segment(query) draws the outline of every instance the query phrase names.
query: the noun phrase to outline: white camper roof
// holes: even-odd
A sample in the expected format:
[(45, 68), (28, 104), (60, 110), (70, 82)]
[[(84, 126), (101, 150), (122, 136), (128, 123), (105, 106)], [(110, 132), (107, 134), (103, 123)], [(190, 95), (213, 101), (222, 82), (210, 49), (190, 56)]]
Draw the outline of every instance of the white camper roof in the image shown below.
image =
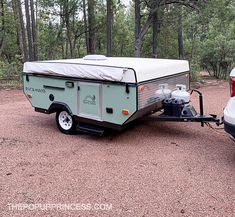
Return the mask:
[(126, 82), (133, 83), (146, 81), (176, 74), (189, 71), (189, 65), (188, 61), (182, 60), (159, 59), (143, 58), (112, 57), (107, 57), (99, 55), (90, 55), (83, 58), (78, 59), (56, 60), (46, 61), (30, 62), (26, 62), (23, 69), (24, 73), (32, 73), (61, 76), (82, 78), (91, 79), (102, 80), (106, 80), (120, 82)]

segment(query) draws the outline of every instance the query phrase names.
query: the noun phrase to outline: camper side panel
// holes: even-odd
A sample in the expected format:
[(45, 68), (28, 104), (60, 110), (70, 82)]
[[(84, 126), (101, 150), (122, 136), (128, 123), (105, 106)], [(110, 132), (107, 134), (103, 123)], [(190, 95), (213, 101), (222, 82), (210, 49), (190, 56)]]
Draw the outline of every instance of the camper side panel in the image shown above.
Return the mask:
[[(66, 104), (71, 110), (73, 114), (79, 117), (100, 122), (100, 123), (104, 122), (117, 125), (122, 125), (137, 111), (137, 93), (135, 85), (115, 84), (116, 83), (91, 82), (76, 80), (71, 80), (63, 78), (41, 76), (31, 75), (27, 75), (28, 81), (25, 74), (23, 77), (24, 83), (24, 92), (33, 107), (47, 111), (53, 102)], [(68, 82), (74, 84), (69, 87), (65, 84)], [(126, 113), (122, 112), (125, 110)]]
[(167, 83), (170, 90), (174, 90), (176, 88), (176, 84), (182, 84), (186, 85), (187, 89), (191, 88), (189, 86), (189, 72), (184, 72), (186, 73), (181, 73), (171, 76), (161, 78), (150, 81), (140, 83), (139, 87), (142, 86), (144, 87), (142, 88), (138, 88), (138, 110), (140, 110), (150, 106), (156, 103), (158, 100), (156, 97), (156, 92), (159, 88), (159, 85), (162, 84)]
[[(33, 107), (48, 110), (50, 106), (53, 102), (62, 102), (68, 105), (71, 110), (73, 114), (77, 114), (77, 88), (76, 81), (45, 77), (41, 76), (37, 76), (29, 75), (27, 80), (26, 75), (23, 76), (24, 88), (24, 92), (28, 98), (30, 102)], [(71, 82), (69, 83), (73, 85), (69, 87), (66, 86), (66, 82)]]
[[(129, 86), (127, 87), (124, 85), (106, 84), (102, 84), (102, 101), (103, 99), (102, 106), (102, 111), (103, 121), (114, 123), (120, 125), (124, 124), (136, 111), (137, 110), (136, 93), (136, 86)], [(123, 110), (129, 111), (128, 112), (128, 114), (123, 114)]]

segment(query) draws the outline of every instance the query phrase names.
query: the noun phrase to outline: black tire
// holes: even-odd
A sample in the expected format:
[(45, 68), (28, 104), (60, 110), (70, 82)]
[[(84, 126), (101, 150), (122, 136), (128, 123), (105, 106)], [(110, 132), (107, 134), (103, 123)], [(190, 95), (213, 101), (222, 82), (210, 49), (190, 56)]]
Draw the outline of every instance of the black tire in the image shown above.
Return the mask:
[(74, 134), (76, 131), (77, 121), (75, 121), (74, 117), (71, 115), (66, 110), (56, 111), (56, 123), (58, 128), (62, 133), (67, 134)]

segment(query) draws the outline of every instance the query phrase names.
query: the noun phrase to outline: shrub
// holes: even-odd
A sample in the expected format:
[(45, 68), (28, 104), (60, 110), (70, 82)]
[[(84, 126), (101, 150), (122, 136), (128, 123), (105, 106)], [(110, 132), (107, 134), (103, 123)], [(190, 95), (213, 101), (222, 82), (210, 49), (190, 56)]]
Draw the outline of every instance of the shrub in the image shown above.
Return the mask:
[(204, 48), (202, 52), (201, 59), (201, 63), (202, 67), (208, 71), (210, 75), (215, 77), (219, 79), (226, 79), (229, 74), (235, 63), (235, 55), (234, 57), (235, 49), (235, 40), (233, 39), (229, 39), (225, 36), (223, 35), (219, 35), (214, 38), (210, 39), (207, 39), (204, 43)]
[(0, 77), (5, 79), (20, 78), (22, 77), (20, 76), (22, 72), (22, 64), (18, 62), (7, 63), (0, 61)]

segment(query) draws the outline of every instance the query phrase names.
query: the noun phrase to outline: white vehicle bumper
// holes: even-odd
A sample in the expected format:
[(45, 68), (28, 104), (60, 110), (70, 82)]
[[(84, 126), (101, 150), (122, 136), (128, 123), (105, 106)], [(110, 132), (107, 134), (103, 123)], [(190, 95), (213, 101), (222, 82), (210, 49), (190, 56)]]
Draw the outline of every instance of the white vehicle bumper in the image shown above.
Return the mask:
[(224, 125), (225, 131), (235, 137), (235, 97), (231, 97), (227, 105), (224, 110)]

